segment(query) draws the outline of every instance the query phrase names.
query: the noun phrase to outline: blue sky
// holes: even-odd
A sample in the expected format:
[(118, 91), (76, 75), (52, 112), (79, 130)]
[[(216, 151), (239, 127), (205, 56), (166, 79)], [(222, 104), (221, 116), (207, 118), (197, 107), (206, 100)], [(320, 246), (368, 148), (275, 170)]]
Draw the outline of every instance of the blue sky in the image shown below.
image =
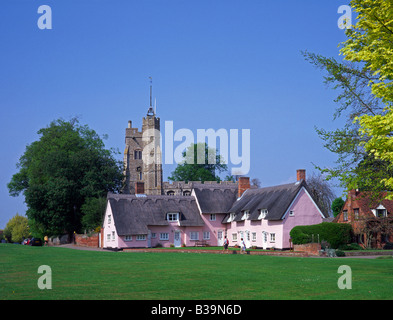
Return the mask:
[[(87, 124), (101, 135), (108, 134), (106, 145), (124, 151), (124, 135), (128, 120), (133, 120), (133, 126), (140, 127), (149, 105), (149, 76), (153, 77), (153, 94), (157, 101), (157, 112), (163, 127), (164, 121), (173, 121), (175, 131), (181, 128), (188, 128), (196, 134), (196, 129), (251, 129), (251, 168), (248, 176), (260, 179), (264, 187), (296, 180), (296, 169), (303, 168), (310, 174), (315, 171), (313, 163), (323, 166), (332, 166), (336, 157), (324, 148), (314, 129), (315, 126), (330, 129), (340, 127), (344, 121), (333, 121), (335, 91), (324, 86), (321, 72), (305, 61), (300, 52), (305, 50), (340, 59), (338, 44), (346, 39), (344, 32), (337, 27), (338, 7), (349, 1), (283, 0), (142, 0), (2, 0), (0, 16), (0, 145), (1, 149), (0, 166), (0, 228), (4, 228), (9, 219), (17, 213), (24, 214), (26, 210), (23, 197), (10, 198), (6, 185), (17, 171), (16, 164), (28, 144), (38, 139), (37, 131), (55, 119), (79, 116), (81, 124)], [(37, 26), (38, 15), (37, 10), (40, 5), (49, 5), (52, 10), (52, 30), (40, 30)], [(174, 166), (164, 165), (164, 179), (173, 171)]]

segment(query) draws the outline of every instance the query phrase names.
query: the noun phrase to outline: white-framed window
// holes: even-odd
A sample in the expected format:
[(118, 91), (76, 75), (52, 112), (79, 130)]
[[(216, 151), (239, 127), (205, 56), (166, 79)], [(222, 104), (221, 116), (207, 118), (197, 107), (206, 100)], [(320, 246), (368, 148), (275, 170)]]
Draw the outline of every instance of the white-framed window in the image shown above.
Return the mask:
[(190, 232), (190, 240), (199, 240), (199, 232)]
[(151, 238), (154, 239), (156, 238), (156, 233), (151, 233)]
[(343, 213), (343, 221), (348, 221), (348, 214), (347, 210), (344, 210)]
[(232, 233), (232, 239), (233, 241), (237, 241), (237, 233)]
[(259, 209), (260, 213), (258, 217), (258, 220), (261, 220), (265, 218), (268, 212), (268, 210), (266, 209), (260, 209), (260, 211)]
[(250, 214), (249, 210), (245, 210), (241, 219), (242, 220), (247, 220), (249, 218)]
[(169, 233), (160, 233), (160, 240), (169, 240)]
[(204, 231), (203, 234), (203, 240), (210, 240), (210, 232), (208, 231)]
[(112, 240), (115, 240), (115, 231), (112, 231)]
[(146, 240), (146, 235), (137, 235), (136, 238), (137, 241), (141, 241)]
[(270, 233), (270, 242), (275, 242), (275, 233)]
[(210, 221), (216, 221), (216, 214), (210, 214)]
[(179, 215), (179, 213), (168, 213), (167, 216), (167, 220), (170, 221), (178, 221)]
[(383, 217), (387, 217), (387, 210), (385, 209), (377, 209), (376, 212), (376, 217), (383, 218)]
[(111, 215), (108, 215), (108, 224), (111, 224), (111, 217), (112, 219)]
[(228, 222), (234, 221), (235, 217), (236, 214), (234, 213), (230, 213), (230, 218), (229, 216)]
[(125, 237), (125, 241), (132, 241), (132, 235), (126, 235)]
[(357, 208), (358, 209), (354, 209), (354, 218), (355, 220), (359, 220), (359, 209)]
[(294, 216), (295, 215), (293, 210), (290, 210), (289, 212), (289, 216)]
[(111, 239), (111, 234), (109, 234), (111, 233), (107, 234), (107, 241), (110, 241)]
[(254, 243), (257, 239), (256, 240), (257, 234), (256, 232), (252, 232), (252, 241), (254, 241)]

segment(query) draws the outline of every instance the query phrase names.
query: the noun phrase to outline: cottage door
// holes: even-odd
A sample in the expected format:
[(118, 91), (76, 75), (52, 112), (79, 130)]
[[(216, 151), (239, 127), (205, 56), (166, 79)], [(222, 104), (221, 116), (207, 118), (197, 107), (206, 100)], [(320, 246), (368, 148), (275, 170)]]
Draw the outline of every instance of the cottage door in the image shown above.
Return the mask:
[(180, 247), (181, 245), (181, 234), (179, 230), (176, 230), (174, 234), (174, 246), (176, 247)]
[(217, 245), (219, 246), (223, 246), (223, 230), (218, 230), (217, 235)]
[(246, 230), (248, 231), (245, 231), (245, 240), (246, 248), (250, 248), (251, 244), (250, 243), (250, 231)]
[(267, 248), (267, 233), (268, 232), (264, 231), (262, 233), (262, 246), (265, 251)]
[(151, 248), (151, 232), (152, 231), (148, 230), (147, 239), (147, 247), (150, 248)]

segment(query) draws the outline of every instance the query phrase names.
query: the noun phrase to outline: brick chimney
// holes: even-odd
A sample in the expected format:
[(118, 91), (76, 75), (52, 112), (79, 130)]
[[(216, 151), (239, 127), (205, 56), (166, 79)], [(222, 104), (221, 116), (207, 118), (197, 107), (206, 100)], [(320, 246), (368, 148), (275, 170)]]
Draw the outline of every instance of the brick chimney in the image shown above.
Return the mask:
[(244, 192), (248, 189), (250, 188), (250, 178), (248, 177), (239, 177), (238, 184), (238, 197), (241, 197)]
[(304, 169), (298, 169), (297, 172), (297, 181), (306, 180), (306, 170)]
[(144, 186), (144, 182), (136, 182), (135, 185), (135, 194), (145, 194)]

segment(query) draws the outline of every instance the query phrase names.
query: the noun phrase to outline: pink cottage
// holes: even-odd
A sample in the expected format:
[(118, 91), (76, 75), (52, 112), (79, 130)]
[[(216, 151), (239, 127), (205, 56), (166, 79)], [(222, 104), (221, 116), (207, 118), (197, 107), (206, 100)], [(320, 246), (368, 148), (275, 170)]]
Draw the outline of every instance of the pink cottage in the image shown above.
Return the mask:
[(250, 188), (249, 178), (242, 176), (237, 184), (194, 184), (191, 195), (187, 196), (155, 195), (146, 195), (142, 194), (130, 195), (108, 194), (108, 198), (102, 231), (102, 247), (116, 249), (159, 246), (168, 247), (193, 246), (202, 240), (212, 246), (222, 246), (225, 235), (229, 239), (230, 247), (240, 243), (242, 237), (245, 241), (248, 248), (252, 246), (263, 248), (288, 249), (290, 245), (289, 231), (296, 225), (309, 225), (321, 223), (325, 217), (310, 195), (305, 179), (305, 170), (297, 170), (297, 179), (295, 183), (263, 188)]

